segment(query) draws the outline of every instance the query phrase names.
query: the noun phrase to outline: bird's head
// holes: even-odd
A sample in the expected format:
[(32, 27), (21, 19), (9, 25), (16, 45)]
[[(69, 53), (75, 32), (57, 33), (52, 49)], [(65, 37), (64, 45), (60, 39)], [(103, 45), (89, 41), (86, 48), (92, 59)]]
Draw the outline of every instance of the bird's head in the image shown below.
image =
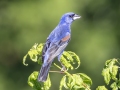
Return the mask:
[(65, 14), (62, 16), (62, 17), (60, 22), (63, 23), (67, 23), (71, 24), (74, 20), (81, 18), (82, 17), (72, 12), (70, 12)]

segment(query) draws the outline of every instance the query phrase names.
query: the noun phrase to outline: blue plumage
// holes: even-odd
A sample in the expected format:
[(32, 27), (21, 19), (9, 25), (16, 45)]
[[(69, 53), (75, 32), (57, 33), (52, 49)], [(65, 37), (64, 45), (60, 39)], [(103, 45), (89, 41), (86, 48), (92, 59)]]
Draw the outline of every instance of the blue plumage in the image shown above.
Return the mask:
[(56, 28), (52, 31), (48, 37), (43, 49), (42, 58), (43, 62), (40, 72), (38, 76), (38, 81), (42, 81), (42, 82), (46, 81), (50, 67), (54, 59), (54, 58), (58, 56), (58, 60), (60, 60), (60, 56), (61, 56), (64, 50), (68, 44), (70, 40), (71, 36), (71, 31), (70, 27), (73, 21), (79, 18), (80, 18), (80, 16), (71, 12), (69, 13), (67, 13), (63, 15), (59, 23)]

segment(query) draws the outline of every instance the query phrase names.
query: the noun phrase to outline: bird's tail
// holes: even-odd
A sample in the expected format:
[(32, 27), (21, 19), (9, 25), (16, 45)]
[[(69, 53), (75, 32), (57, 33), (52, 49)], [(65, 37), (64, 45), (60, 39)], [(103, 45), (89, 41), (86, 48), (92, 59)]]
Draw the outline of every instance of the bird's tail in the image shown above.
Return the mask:
[(40, 81), (44, 82), (48, 79), (47, 78), (51, 64), (53, 63), (51, 62), (50, 62), (45, 66), (42, 65), (41, 70), (40, 68), (40, 72), (38, 76), (38, 81)]

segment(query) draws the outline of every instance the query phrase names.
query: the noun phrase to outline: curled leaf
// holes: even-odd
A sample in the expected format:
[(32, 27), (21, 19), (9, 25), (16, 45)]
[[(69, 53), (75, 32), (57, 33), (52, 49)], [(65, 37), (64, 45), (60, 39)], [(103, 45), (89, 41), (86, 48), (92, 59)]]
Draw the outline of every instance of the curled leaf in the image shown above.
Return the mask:
[(39, 72), (35, 71), (28, 77), (28, 85), (37, 90), (49, 90), (51, 86), (51, 82), (49, 76), (49, 74), (47, 79), (43, 84), (42, 82), (38, 82), (37, 77), (38, 77), (38, 73)]
[(26, 54), (23, 58), (23, 65), (27, 66), (29, 65), (25, 63), (26, 59), (28, 54)]
[(74, 69), (77, 69), (80, 65), (80, 58), (77, 56), (79, 55), (77, 55), (73, 52), (72, 51), (68, 51), (68, 52), (72, 57), (74, 61), (74, 63), (77, 63), (79, 65)]
[(62, 55), (60, 59), (61, 63), (68, 69), (70, 68), (72, 71), (73, 67), (70, 63), (71, 62), (68, 62), (66, 58)]
[(36, 71), (34, 71), (28, 78), (28, 85), (37, 90), (43, 90), (41, 89), (41, 85), (37, 80), (38, 72)]
[[(39, 44), (39, 45), (36, 43), (35, 43), (25, 56), (23, 58), (23, 63), (26, 67), (28, 64), (25, 64), (25, 62), (28, 55), (33, 62), (37, 62), (38, 61), (38, 57), (40, 57), (41, 53), (42, 53), (43, 43)], [(38, 56), (38, 55), (39, 55), (40, 56)]]
[(73, 65), (77, 63), (78, 64), (76, 68), (74, 69), (77, 69), (80, 65), (80, 59), (79, 58), (74, 52), (70, 51), (64, 51), (60, 59), (60, 60), (64, 66), (68, 69), (71, 68), (69, 69), (73, 70), (75, 65)]
[(63, 77), (60, 82), (59, 90), (62, 90), (63, 85), (67, 90), (68, 88), (68, 86), (66, 84), (66, 75), (64, 76)]

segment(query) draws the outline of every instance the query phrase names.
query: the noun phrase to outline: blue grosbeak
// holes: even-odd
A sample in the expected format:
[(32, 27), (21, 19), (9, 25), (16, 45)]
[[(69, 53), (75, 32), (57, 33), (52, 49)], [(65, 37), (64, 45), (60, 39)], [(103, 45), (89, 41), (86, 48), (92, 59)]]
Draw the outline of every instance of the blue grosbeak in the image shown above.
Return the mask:
[(80, 18), (81, 16), (78, 15), (72, 12), (70, 12), (65, 14), (64, 14), (61, 19), (59, 23), (56, 28), (52, 31), (48, 37), (43, 49), (42, 56), (42, 58), (43, 64), (42, 64), (40, 72), (38, 76), (38, 81), (42, 81), (42, 82), (46, 81), (50, 67), (54, 59), (54, 58), (58, 56), (58, 60), (60, 61), (60, 57), (62, 54), (64, 50), (68, 44), (70, 40), (71, 36), (71, 29), (70, 27), (73, 21)]

